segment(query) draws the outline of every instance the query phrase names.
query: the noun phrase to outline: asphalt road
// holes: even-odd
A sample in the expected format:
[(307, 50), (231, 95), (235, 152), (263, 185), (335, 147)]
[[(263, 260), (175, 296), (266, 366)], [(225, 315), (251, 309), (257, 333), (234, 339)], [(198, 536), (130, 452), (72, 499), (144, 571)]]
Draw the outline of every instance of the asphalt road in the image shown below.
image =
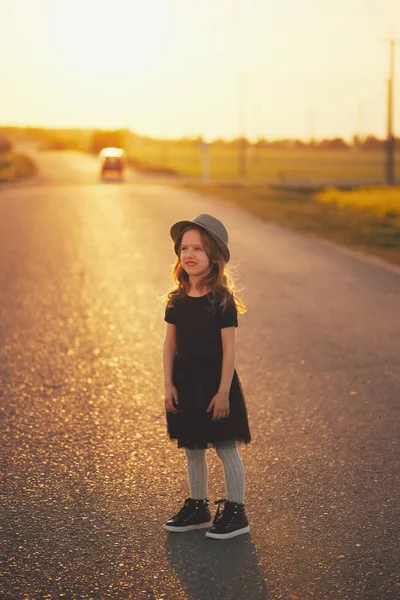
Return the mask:
[[(400, 598), (398, 532), (399, 399), (400, 395), (400, 272), (327, 244), (284, 231), (222, 201), (140, 180), (132, 173), (125, 183), (99, 183), (95, 159), (83, 155), (42, 153), (39, 158), (40, 174), (32, 180), (0, 187), (0, 257), (1, 529), (2, 537), (0, 599), (269, 600), (394, 600)], [(162, 392), (161, 350), (164, 332), (162, 295), (168, 289), (173, 253), (168, 234), (172, 222), (210, 211), (226, 223), (248, 313), (240, 318), (237, 365), (247, 399), (253, 442), (241, 451), (246, 471), (246, 500), (252, 534), (227, 541), (206, 540), (203, 533), (167, 534), (160, 525), (174, 513), (188, 493), (184, 456), (166, 437)], [(224, 497), (223, 470), (210, 449), (210, 500)]]

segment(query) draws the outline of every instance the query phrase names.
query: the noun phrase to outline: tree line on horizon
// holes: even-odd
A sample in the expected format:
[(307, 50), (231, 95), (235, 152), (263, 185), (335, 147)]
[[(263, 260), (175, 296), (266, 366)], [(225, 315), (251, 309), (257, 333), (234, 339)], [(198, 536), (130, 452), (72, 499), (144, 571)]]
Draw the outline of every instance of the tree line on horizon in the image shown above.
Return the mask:
[[(55, 128), (0, 126), (0, 152), (10, 148), (20, 140), (29, 140), (38, 142), (39, 148), (53, 150), (85, 150), (90, 152), (97, 153), (104, 147), (113, 146), (124, 148), (150, 144), (161, 143), (195, 148), (204, 146), (204, 140), (201, 136), (164, 139), (138, 135), (127, 129), (117, 129), (113, 130), (103, 129)], [(354, 135), (350, 142), (340, 137), (305, 140), (294, 138), (269, 139), (262, 137), (254, 142), (244, 137), (231, 139), (217, 138), (207, 144), (214, 147), (235, 148), (243, 147), (244, 144), (257, 149), (283, 149), (354, 150), (379, 150), (385, 148), (386, 140), (370, 134), (365, 136)], [(396, 138), (396, 142), (400, 142), (400, 138)]]

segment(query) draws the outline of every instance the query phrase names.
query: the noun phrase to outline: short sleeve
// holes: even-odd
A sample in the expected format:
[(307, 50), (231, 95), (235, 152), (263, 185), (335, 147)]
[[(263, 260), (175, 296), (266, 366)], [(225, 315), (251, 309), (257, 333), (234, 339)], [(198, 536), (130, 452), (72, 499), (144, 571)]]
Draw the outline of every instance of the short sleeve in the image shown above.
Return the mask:
[(176, 324), (176, 310), (175, 306), (171, 307), (169, 307), (167, 306), (165, 310), (165, 316), (164, 320), (169, 323), (172, 324)]
[(223, 313), (221, 307), (219, 310), (219, 314), (218, 318), (219, 324), (220, 329), (233, 326), (238, 327), (237, 309), (233, 298), (231, 298), (224, 312)]

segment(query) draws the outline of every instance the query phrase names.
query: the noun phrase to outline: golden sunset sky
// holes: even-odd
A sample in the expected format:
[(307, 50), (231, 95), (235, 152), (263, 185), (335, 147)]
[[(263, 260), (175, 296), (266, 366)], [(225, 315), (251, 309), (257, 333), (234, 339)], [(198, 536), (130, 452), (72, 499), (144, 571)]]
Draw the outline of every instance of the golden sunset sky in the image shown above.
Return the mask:
[[(240, 128), (250, 137), (315, 137), (351, 136), (355, 133), (386, 135), (386, 83), (389, 71), (389, 38), (400, 38), (400, 0), (117, 0), (2, 0), (0, 27), (0, 124), (31, 125), (58, 127), (127, 127), (139, 133), (163, 137), (204, 135), (209, 138), (237, 136)], [(400, 45), (396, 52), (396, 92), (395, 131), (400, 131)]]

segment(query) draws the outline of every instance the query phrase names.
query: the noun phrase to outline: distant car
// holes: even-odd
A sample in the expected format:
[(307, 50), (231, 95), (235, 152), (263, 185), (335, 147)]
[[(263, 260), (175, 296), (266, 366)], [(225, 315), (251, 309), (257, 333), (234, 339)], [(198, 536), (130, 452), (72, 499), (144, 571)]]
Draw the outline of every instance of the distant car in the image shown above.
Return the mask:
[(110, 175), (118, 176), (119, 180), (123, 178), (124, 170), (126, 166), (126, 158), (124, 150), (120, 148), (114, 148), (110, 147), (102, 149), (99, 155), (101, 176), (102, 180)]

